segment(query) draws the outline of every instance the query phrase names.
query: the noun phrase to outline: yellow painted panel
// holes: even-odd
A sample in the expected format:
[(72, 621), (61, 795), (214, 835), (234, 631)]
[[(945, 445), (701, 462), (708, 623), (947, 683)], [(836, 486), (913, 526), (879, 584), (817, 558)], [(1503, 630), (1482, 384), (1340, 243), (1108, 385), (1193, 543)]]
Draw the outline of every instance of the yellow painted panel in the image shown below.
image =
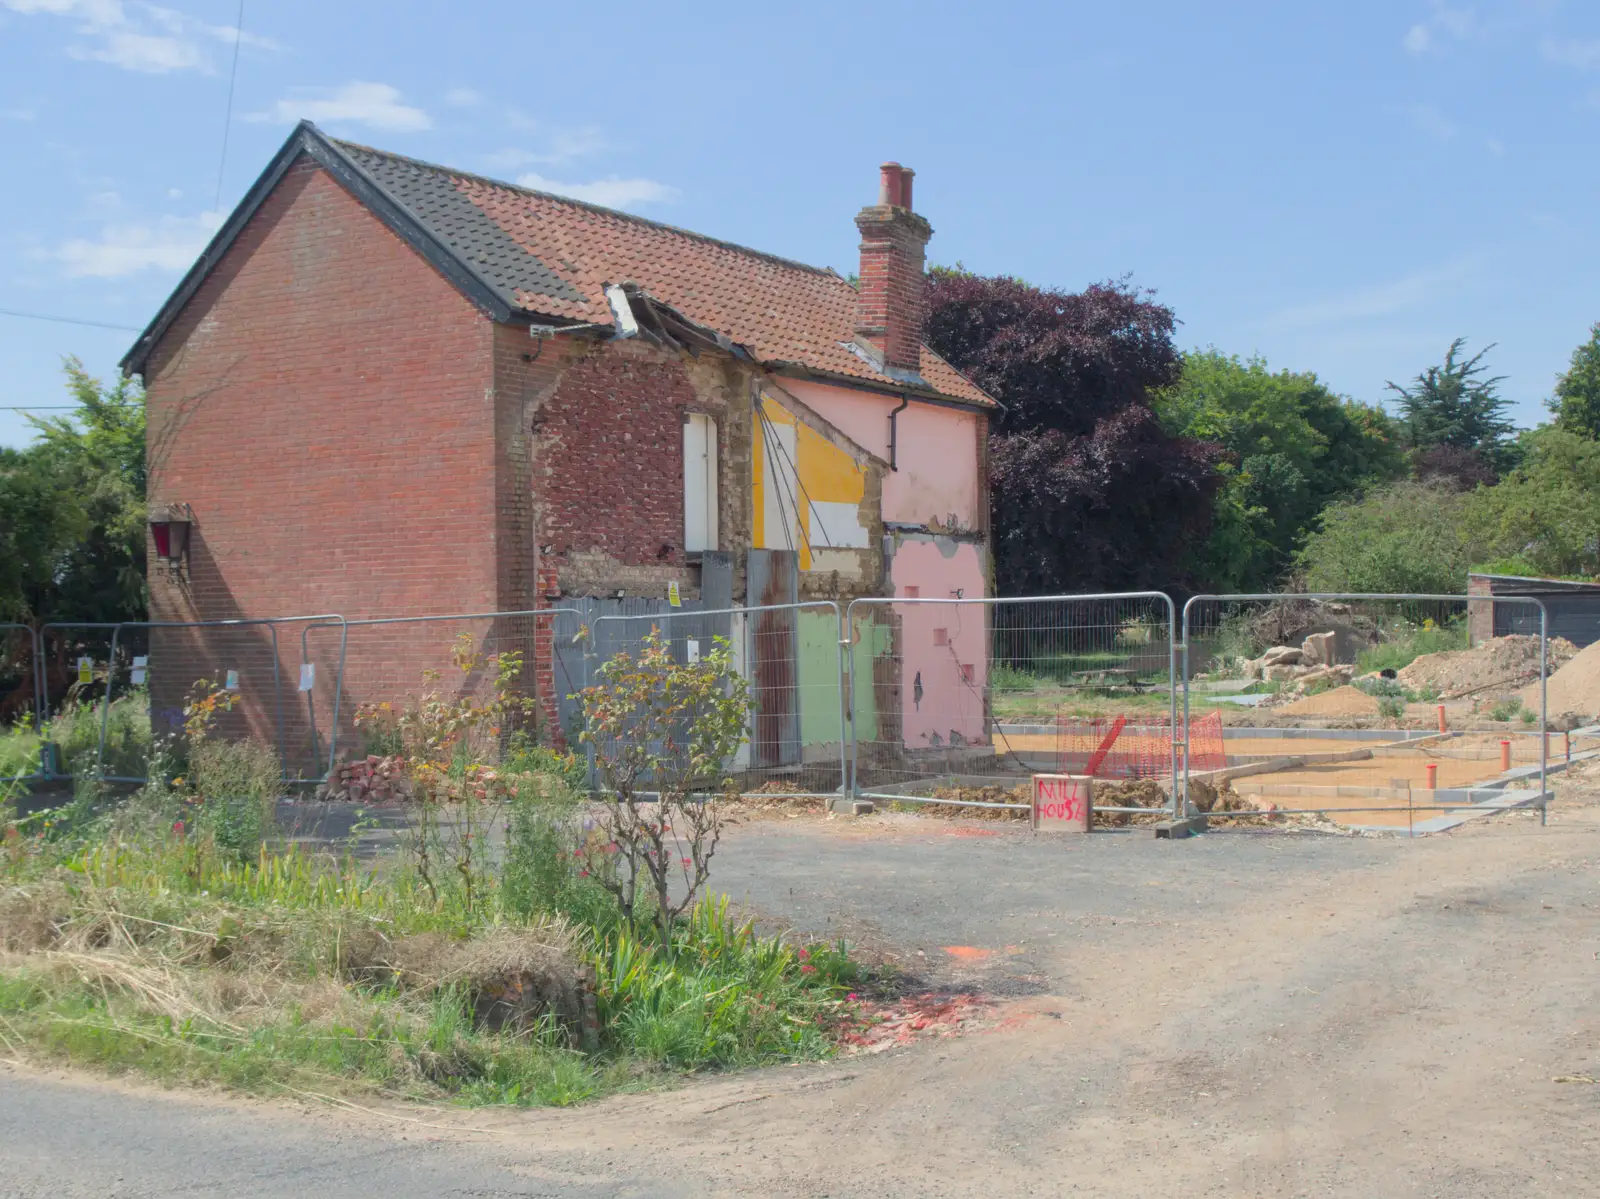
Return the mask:
[(865, 471), (857, 466), (853, 458), (809, 427), (802, 426), (799, 431), (799, 469), (802, 486), (811, 500), (851, 503), (860, 503), (864, 495)]
[[(767, 545), (766, 517), (770, 506), (782, 513), (798, 508), (799, 542), (797, 546), (800, 570), (809, 570), (813, 566), (810, 545), (813, 518), (809, 502), (860, 504), (865, 494), (865, 472), (852, 457), (806, 425), (780, 404), (763, 394), (760, 415), (753, 433), (752, 475), (753, 489), (753, 544), (755, 548), (788, 549), (790, 545)], [(764, 422), (793, 429), (797, 494), (791, 496), (785, 480), (772, 478), (767, 468), (768, 443), (771, 435), (762, 427)]]

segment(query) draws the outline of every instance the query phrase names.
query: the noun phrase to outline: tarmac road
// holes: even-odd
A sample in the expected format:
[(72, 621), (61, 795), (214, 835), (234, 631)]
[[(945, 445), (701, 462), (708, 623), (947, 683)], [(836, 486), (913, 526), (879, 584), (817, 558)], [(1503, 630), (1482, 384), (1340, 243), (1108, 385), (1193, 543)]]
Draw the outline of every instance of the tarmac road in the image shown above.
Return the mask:
[(565, 1111), (505, 1112), (393, 1108), (383, 1117), (301, 1103), (244, 1101), (12, 1070), (0, 1074), (0, 1195), (521, 1196), (630, 1196), (1303, 1195), (1487, 1197), (1600, 1195), (1600, 1084), (1564, 1079), (1600, 1078), (1600, 806), (1576, 783), (1543, 828), (1524, 814), (1417, 841), (1235, 831), (1172, 844), (1138, 833), (1037, 840), (1011, 827), (907, 818), (761, 821), (732, 830), (717, 858), (719, 886), (764, 914), (814, 930), (846, 935), (933, 986), (978, 988), (1000, 998), (995, 1029), (873, 1056), (720, 1077)]

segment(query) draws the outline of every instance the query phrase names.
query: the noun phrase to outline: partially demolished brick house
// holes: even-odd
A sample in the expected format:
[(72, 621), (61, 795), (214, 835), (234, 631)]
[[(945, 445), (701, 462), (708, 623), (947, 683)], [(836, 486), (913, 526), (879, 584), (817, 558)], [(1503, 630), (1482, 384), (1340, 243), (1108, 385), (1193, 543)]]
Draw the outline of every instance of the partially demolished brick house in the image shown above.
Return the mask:
[[(912, 171), (885, 164), (877, 202), (860, 210), (860, 289), (838, 275), (633, 216), (332, 139), (307, 122), (296, 129), (122, 363), (148, 388), (152, 507), (178, 506), (194, 522), (185, 569), (151, 569), (153, 620), (174, 621), (330, 613), (356, 618), (558, 609), (583, 615), (664, 610), (673, 589), (688, 609), (871, 595), (980, 597), (988, 593), (986, 431), (993, 400), (919, 342), (925, 246), (932, 228), (912, 207)], [(293, 690), (302, 645), (320, 646), (309, 712), (404, 696), (425, 667), (443, 667), (453, 628), (428, 623), (388, 627), (379, 653), (373, 630), (350, 629), (343, 694), (335, 698), (328, 630), (277, 629), (277, 709), (299, 712)], [(981, 626), (954, 642), (938, 617), (909, 608), (870, 648), (896, 665), (851, 689), (879, 734), (915, 747), (964, 731), (919, 726), (916, 696), (940, 672), (981, 688), (986, 639)], [(166, 680), (156, 706), (171, 710), (180, 684), (225, 670), (220, 632), (152, 637), (152, 680)], [(760, 753), (791, 760), (839, 738), (837, 715), (795, 707)], [(792, 619), (790, 677), (835, 669), (839, 633), (813, 611)], [(569, 686), (547, 620), (523, 648), (551, 717)], [(244, 678), (240, 693), (263, 729), (273, 718)], [(291, 714), (291, 767), (301, 768), (304, 732)]]

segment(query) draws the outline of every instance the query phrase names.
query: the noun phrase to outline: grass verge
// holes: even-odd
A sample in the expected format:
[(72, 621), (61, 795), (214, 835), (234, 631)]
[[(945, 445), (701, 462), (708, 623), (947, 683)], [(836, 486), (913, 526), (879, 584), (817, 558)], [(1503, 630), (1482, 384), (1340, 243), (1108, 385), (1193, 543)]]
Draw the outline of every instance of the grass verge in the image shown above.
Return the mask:
[(505, 820), (505, 843), (487, 887), (481, 878), (470, 905), (447, 885), (424, 886), (404, 857), (370, 866), (345, 855), (274, 846), (265, 829), (252, 857), (238, 843), (237, 819), (211, 821), (166, 793), (148, 789), (126, 804), (44, 832), (6, 820), (0, 891), (0, 1046), (4, 1051), (177, 1083), (217, 1083), (250, 1091), (382, 1096), (479, 1104), (563, 1105), (700, 1071), (824, 1057), (853, 1017), (850, 990), (860, 974), (844, 945), (792, 945), (731, 917), (725, 900), (704, 899), (663, 939), (646, 924), (631, 928), (575, 864), (576, 809), (547, 781)]

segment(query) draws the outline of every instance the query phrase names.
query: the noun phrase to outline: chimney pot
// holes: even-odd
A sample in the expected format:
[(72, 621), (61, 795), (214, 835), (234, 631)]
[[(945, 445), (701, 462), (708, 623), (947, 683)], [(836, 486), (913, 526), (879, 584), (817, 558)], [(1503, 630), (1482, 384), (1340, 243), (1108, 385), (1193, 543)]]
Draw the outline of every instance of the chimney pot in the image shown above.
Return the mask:
[(891, 161), (880, 165), (880, 187), (879, 204), (885, 206), (901, 206), (902, 178), (902, 167), (898, 163)]
[(913, 211), (913, 182), (915, 171), (909, 168), (901, 168), (901, 196), (900, 205), (909, 211)]

